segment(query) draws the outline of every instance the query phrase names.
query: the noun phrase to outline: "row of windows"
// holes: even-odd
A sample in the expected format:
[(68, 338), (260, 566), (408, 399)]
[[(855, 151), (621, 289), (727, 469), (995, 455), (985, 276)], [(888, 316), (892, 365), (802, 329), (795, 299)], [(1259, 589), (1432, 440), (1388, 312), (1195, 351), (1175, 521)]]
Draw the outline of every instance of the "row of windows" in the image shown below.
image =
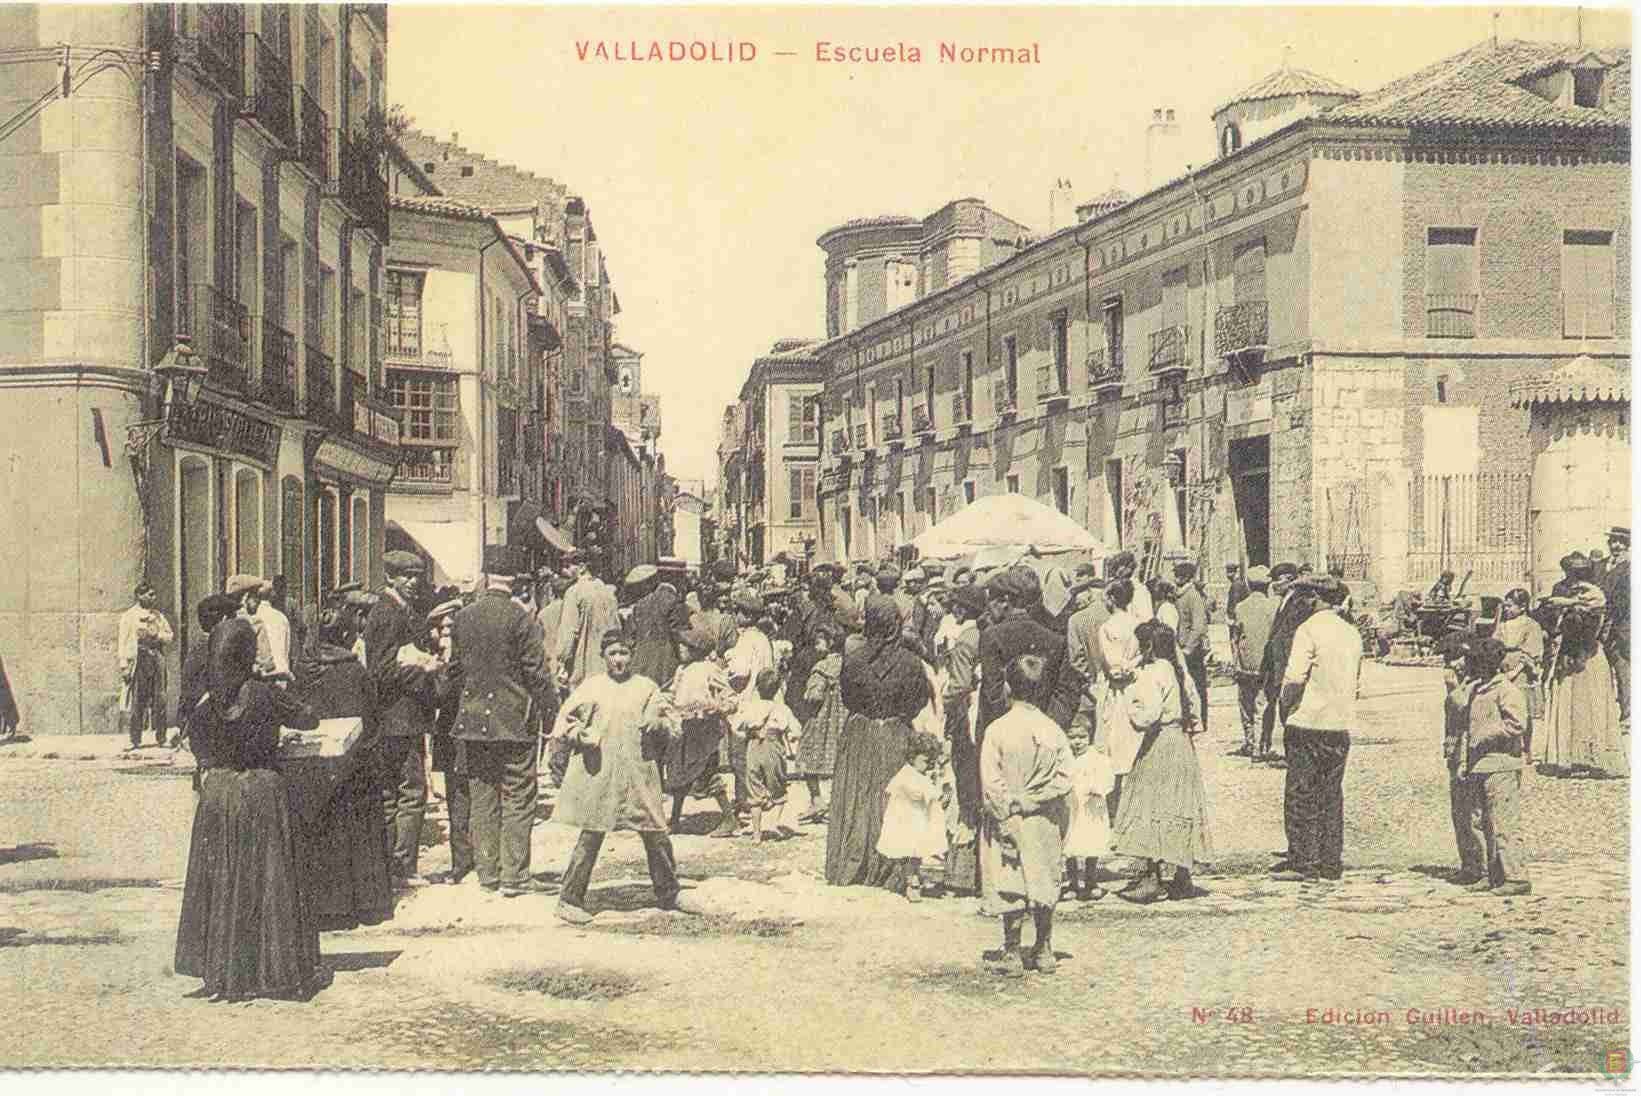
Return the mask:
[[(1476, 317), (1486, 298), (1481, 284), (1478, 230), (1473, 227), (1432, 227), (1427, 230), (1426, 257), (1426, 335), (1441, 338), (1474, 338), (1477, 333)], [(1616, 259), (1611, 230), (1564, 230), (1561, 250), (1562, 336), (1569, 339), (1612, 338), (1615, 330)]]

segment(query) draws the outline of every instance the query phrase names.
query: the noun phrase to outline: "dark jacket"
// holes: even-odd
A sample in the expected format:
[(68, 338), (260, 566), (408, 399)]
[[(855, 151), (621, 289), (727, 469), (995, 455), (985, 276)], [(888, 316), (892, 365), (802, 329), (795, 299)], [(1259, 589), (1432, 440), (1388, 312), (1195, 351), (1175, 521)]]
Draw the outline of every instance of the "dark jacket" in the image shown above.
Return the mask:
[(538, 734), (533, 716), (540, 714), (538, 705), (553, 702), (541, 631), (527, 610), (512, 600), (506, 590), (491, 590), (455, 615), (451, 663), (462, 671), (462, 693), (453, 733), (455, 738), (467, 741), (532, 742)]
[(897, 719), (910, 723), (928, 704), (931, 695), (921, 659), (895, 641), (887, 645), (879, 656), (873, 657), (873, 648), (863, 647), (844, 657), (840, 675), (840, 700), (851, 715), (858, 714), (874, 719)]
[(380, 725), (375, 681), (351, 651), (320, 643), (313, 659), (301, 662), (297, 668), (297, 677), (293, 690), (319, 719), (358, 717), (362, 720), (363, 734), (352, 755), (362, 758), (380, 744)]
[(1272, 623), (1261, 668), (1268, 694), (1274, 696), (1280, 692), (1294, 638), (1300, 626), (1309, 617), (1314, 606), (1312, 598), (1302, 592), (1289, 592), (1278, 609)]
[(1027, 616), (1016, 616), (991, 625), (980, 633), (979, 652), (982, 673), (977, 734), (1007, 711), (1008, 705), (1004, 697), (1004, 674), (1008, 665), (1018, 656), (1029, 653), (1043, 656), (1046, 662), (1044, 685), (1051, 692), (1040, 700), (1041, 709), (1063, 729), (1068, 726), (1080, 700), (1080, 677), (1070, 665), (1065, 639)]
[(630, 629), (634, 638), (632, 672), (647, 677), (663, 689), (669, 685), (678, 664), (676, 634), (690, 627), (689, 610), (670, 584), (662, 584), (639, 600), (633, 607), (630, 622)]
[(1611, 567), (1604, 576), (1601, 584), (1607, 600), (1608, 628), (1608, 645), (1624, 658), (1628, 660), (1630, 641), (1629, 580), (1629, 560), (1625, 559)]
[(389, 589), (370, 610), (365, 626), (366, 667), (375, 684), (380, 714), (381, 734), (388, 737), (421, 736), (432, 729), (432, 674), (428, 671), (403, 665), (397, 660), (401, 646), (415, 643), (421, 632), (412, 624), (412, 614)]

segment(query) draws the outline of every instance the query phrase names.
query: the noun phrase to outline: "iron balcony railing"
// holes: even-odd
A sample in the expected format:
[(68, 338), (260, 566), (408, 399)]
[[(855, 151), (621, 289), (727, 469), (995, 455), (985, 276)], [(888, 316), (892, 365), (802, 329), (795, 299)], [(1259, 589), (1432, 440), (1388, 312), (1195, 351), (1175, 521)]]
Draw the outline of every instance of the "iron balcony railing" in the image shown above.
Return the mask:
[(928, 410), (922, 404), (914, 404), (911, 409), (911, 421), (913, 434), (923, 434), (931, 432), (934, 428), (932, 419)]
[(260, 392), (263, 402), (284, 413), (293, 414), (297, 411), (297, 372), (296, 341), (294, 335), (271, 320), (264, 319), (261, 326), (261, 371)]
[(848, 450), (848, 434), (846, 430), (839, 429), (832, 432), (831, 439), (831, 452), (835, 455), (840, 455)]
[(438, 485), (451, 485), (454, 480), (454, 449), (417, 448), (407, 451), (410, 455), (398, 465), (396, 480), (403, 483)]
[(903, 435), (901, 415), (897, 412), (881, 415), (881, 435), (886, 440), (899, 440)]
[(868, 432), (866, 423), (853, 424), (853, 447), (856, 449), (866, 449), (868, 441)]
[(243, 5), (218, 3), (177, 5), (179, 20), (178, 59), (222, 93), (234, 96), (242, 95), (244, 89), (243, 24)]
[(1475, 314), (1478, 302), (1478, 294), (1426, 294), (1426, 336), (1434, 338), (1474, 338), (1476, 334)]
[(388, 237), (388, 198), (387, 185), (371, 143), (359, 134), (350, 135), (343, 131), (337, 132), (338, 161), (338, 193), (342, 201), (379, 240), (385, 243)]
[(1016, 399), (1006, 379), (1000, 378), (993, 381), (992, 390), (994, 412), (999, 415), (1010, 414), (1016, 411)]
[(336, 395), (335, 364), (333, 358), (311, 343), (305, 346), (305, 406), (308, 419), (319, 425), (334, 426), (339, 418)]
[(1120, 352), (1113, 354), (1104, 348), (1090, 351), (1086, 359), (1087, 382), (1091, 390), (1122, 385), (1124, 378), (1122, 356)]
[(298, 162), (320, 185), (329, 185), (332, 179), (330, 131), (327, 114), (306, 87), (298, 87), (299, 115)]
[(1188, 346), (1188, 329), (1186, 325), (1170, 325), (1151, 333), (1149, 341), (1149, 369), (1154, 372), (1162, 372), (1187, 369), (1189, 363)]
[(184, 338), (204, 360), (209, 370), (208, 379), (214, 385), (242, 392), (248, 390), (253, 359), (251, 318), (246, 308), (227, 293), (207, 284), (195, 284), (182, 294), (177, 322), (179, 339)]
[(247, 32), (244, 36), (245, 84), (241, 114), (256, 123), (286, 149), (294, 149), (296, 145), (296, 129), (292, 81), (288, 63), (257, 34)]
[(1262, 300), (1240, 302), (1218, 308), (1215, 317), (1215, 353), (1221, 357), (1268, 345), (1268, 303)]

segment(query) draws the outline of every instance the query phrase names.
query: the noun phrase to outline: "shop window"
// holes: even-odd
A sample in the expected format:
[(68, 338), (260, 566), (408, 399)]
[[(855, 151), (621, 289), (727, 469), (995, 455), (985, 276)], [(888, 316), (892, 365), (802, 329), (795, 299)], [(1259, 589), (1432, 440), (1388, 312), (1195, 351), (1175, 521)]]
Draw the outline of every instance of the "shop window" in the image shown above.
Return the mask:
[(233, 569), (235, 573), (261, 575), (264, 571), (262, 556), (262, 474), (254, 469), (238, 468), (234, 474), (234, 562)]

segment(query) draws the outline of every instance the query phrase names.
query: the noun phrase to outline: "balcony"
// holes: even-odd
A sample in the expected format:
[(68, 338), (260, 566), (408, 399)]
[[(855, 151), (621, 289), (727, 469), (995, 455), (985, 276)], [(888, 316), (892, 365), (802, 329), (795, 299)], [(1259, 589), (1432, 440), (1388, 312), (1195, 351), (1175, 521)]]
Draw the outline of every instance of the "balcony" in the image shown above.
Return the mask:
[(1215, 318), (1215, 353), (1222, 358), (1252, 350), (1260, 350), (1268, 346), (1268, 303), (1262, 300), (1241, 302), (1218, 308)]
[(1167, 373), (1186, 370), (1189, 364), (1188, 327), (1184, 325), (1170, 325), (1152, 333), (1149, 340), (1149, 370), (1154, 373)]
[(332, 358), (309, 342), (305, 349), (305, 405), (307, 418), (319, 426), (334, 427), (340, 419), (337, 409), (335, 373), (335, 364)]
[(209, 370), (208, 381), (215, 386), (242, 393), (249, 391), (253, 355), (251, 318), (245, 307), (225, 292), (208, 285), (196, 284), (180, 295), (177, 322), (179, 340), (185, 340), (203, 357)]
[(1120, 348), (1113, 350), (1103, 348), (1091, 351), (1086, 359), (1087, 382), (1090, 389), (1096, 392), (1113, 388), (1120, 389), (1124, 382), (1123, 356)]
[(337, 131), (338, 160), (337, 192), (342, 201), (377, 239), (385, 244), (388, 238), (388, 199), (387, 186), (374, 145), (361, 134), (348, 135), (345, 131)]
[(1069, 380), (1055, 364), (1040, 365), (1037, 370), (1037, 395), (1039, 402), (1050, 403), (1069, 399)]
[(1426, 336), (1432, 338), (1474, 338), (1476, 334), (1475, 314), (1478, 302), (1478, 294), (1426, 294)]
[(903, 436), (902, 420), (899, 412), (884, 414), (881, 418), (881, 435), (885, 441), (900, 441)]
[(960, 426), (966, 425), (972, 421), (972, 401), (964, 392), (957, 392), (952, 395), (952, 413), (954, 423)]
[(395, 480), (397, 484), (409, 484), (436, 487), (450, 487), (454, 485), (455, 451), (449, 448), (411, 449), (406, 458), (399, 463)]
[(244, 34), (245, 79), (244, 97), (240, 113), (258, 126), (279, 145), (287, 149), (296, 148), (296, 131), (292, 82), (288, 63), (257, 34)]
[(832, 431), (831, 440), (831, 452), (834, 456), (843, 454), (849, 450), (848, 431), (840, 429)]
[(934, 424), (928, 409), (920, 404), (914, 404), (911, 409), (911, 429), (914, 436), (928, 435), (934, 433)]
[(299, 87), (298, 92), (299, 113), (298, 152), (297, 163), (324, 187), (332, 183), (330, 130), (327, 115), (306, 87)]
[(852, 432), (853, 448), (857, 450), (865, 450), (868, 446), (868, 433), (866, 424), (862, 423), (853, 425)]
[(399, 410), (383, 397), (369, 392), (365, 381), (350, 370), (344, 370), (343, 391), (345, 405), (352, 407), (348, 425), (356, 436), (396, 449), (400, 446), (402, 439), (402, 427)]
[(264, 319), (261, 326), (261, 347), (260, 398), (269, 406), (286, 414), (297, 413), (297, 366), (295, 337), (274, 322)]
[(176, 5), (180, 21), (177, 43), (178, 60), (197, 76), (223, 94), (236, 97), (242, 95), (245, 87), (243, 46), (243, 6), (238, 4), (209, 3)]
[(1011, 416), (1017, 412), (1017, 397), (1011, 390), (1006, 379), (1000, 378), (993, 381), (992, 390), (993, 406), (995, 414), (999, 416)]

